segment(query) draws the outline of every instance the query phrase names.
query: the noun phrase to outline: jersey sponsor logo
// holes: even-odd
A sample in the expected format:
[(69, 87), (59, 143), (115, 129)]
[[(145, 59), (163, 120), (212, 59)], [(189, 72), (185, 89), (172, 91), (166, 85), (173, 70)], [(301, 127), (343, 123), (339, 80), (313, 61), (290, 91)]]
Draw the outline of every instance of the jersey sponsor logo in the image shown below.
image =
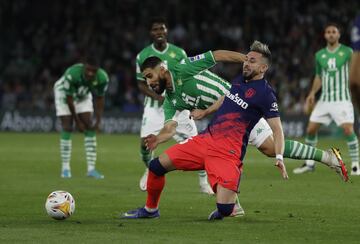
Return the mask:
[(255, 89), (251, 88), (249, 88), (245, 93), (245, 98), (249, 98), (253, 97), (256, 93)]
[(270, 111), (278, 111), (278, 106), (277, 102), (273, 102), (271, 106)]
[(241, 107), (241, 108), (246, 109), (248, 108), (248, 103), (246, 103), (243, 99), (238, 96), (238, 93), (234, 94), (236, 95), (230, 93), (230, 91), (227, 91), (225, 95), (231, 100)]
[(200, 60), (205, 58), (205, 55), (203, 54), (199, 54), (201, 55), (192, 56), (194, 57), (189, 57), (189, 61), (192, 62)]

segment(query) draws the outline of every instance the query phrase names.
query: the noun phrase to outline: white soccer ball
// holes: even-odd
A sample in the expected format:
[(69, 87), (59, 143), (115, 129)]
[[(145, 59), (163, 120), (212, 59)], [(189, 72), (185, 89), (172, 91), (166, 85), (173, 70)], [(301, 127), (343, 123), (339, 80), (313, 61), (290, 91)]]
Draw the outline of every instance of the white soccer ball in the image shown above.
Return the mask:
[(49, 194), (49, 195), (46, 200), (45, 206), (46, 212), (47, 210), (48, 215), (55, 219), (59, 220), (63, 220), (69, 217), (74, 213), (75, 209), (75, 201), (71, 194), (69, 192), (58, 190), (60, 191), (55, 191)]

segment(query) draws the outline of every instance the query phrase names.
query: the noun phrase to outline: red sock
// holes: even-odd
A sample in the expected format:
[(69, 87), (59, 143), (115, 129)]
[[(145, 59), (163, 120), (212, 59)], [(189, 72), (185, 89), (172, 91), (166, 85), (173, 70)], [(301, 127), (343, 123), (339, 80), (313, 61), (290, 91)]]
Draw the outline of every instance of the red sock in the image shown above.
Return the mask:
[(158, 207), (161, 193), (164, 187), (165, 183), (165, 176), (158, 176), (154, 174), (150, 169), (149, 172), (147, 182), (147, 194), (146, 207), (154, 209)]

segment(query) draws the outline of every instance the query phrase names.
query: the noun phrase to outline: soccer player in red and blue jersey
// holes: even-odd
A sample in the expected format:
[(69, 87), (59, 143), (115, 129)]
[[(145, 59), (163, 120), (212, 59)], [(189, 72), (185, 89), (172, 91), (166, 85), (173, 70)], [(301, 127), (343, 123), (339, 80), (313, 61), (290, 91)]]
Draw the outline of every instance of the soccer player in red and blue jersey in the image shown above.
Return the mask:
[(217, 203), (217, 209), (210, 214), (209, 220), (222, 219), (232, 213), (234, 207), (236, 195), (238, 191), (242, 169), (242, 162), (246, 152), (250, 132), (262, 116), (267, 120), (273, 132), (276, 157), (276, 164), (279, 168), (284, 179), (288, 178), (285, 166), (283, 162), (284, 138), (275, 93), (264, 77), (271, 63), (271, 54), (268, 46), (256, 40), (252, 45), (243, 66), (243, 78), (233, 83), (231, 89), (227, 92), (224, 101), (219, 100), (222, 104), (206, 130), (182, 144), (178, 144), (171, 147), (158, 157), (150, 161), (147, 188), (147, 198), (145, 207), (125, 212), (122, 218), (155, 218), (160, 216), (158, 207), (161, 193), (165, 184), (165, 173), (175, 170), (193, 171), (205, 169), (212, 188), (216, 193)]

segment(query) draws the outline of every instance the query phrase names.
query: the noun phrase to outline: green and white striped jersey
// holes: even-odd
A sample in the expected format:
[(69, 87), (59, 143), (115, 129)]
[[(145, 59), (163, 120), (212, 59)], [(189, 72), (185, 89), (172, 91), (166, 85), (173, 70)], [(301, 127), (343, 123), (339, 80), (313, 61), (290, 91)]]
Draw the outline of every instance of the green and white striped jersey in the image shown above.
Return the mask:
[(206, 109), (216, 101), (230, 89), (231, 84), (207, 69), (215, 65), (216, 64), (212, 52), (208, 50), (208, 52), (192, 57), (184, 59), (172, 70), (169, 70), (171, 75), (173, 87), (173, 91), (166, 90), (165, 100), (163, 105), (165, 116), (165, 121), (172, 120), (177, 110), (179, 111), (184, 110), (190, 110), (198, 108), (201, 109)]
[[(171, 70), (175, 67), (175, 65), (179, 63), (182, 59), (187, 58), (186, 52), (182, 49), (170, 43), (167, 43), (167, 47), (163, 51), (159, 51), (155, 48), (153, 44), (150, 45), (146, 47), (137, 55), (136, 62), (136, 76), (137, 80), (145, 81), (143, 80), (145, 80), (140, 70), (141, 65), (148, 57), (155, 56), (159, 58), (166, 64), (168, 69)], [(145, 95), (144, 106), (159, 107), (158, 101), (155, 100), (150, 97), (146, 96)]]
[[(108, 75), (104, 69), (99, 68), (96, 73), (95, 79), (90, 81), (86, 80), (84, 76), (84, 64), (80, 63), (79, 64), (75, 64), (71, 66), (67, 69), (63, 75), (54, 85), (56, 89), (63, 91), (66, 95), (73, 96), (75, 101), (79, 101), (86, 97), (91, 91), (97, 96), (104, 96), (109, 84), (109, 79)], [(62, 102), (66, 103), (66, 99)]]
[(316, 68), (315, 73), (321, 78), (322, 84), (322, 90), (321, 95), (319, 100), (329, 102), (346, 101), (350, 101), (351, 99), (349, 91), (349, 66), (351, 58), (352, 53), (352, 49), (340, 43), (339, 47), (332, 51), (329, 51), (326, 47), (320, 50), (315, 54)]

